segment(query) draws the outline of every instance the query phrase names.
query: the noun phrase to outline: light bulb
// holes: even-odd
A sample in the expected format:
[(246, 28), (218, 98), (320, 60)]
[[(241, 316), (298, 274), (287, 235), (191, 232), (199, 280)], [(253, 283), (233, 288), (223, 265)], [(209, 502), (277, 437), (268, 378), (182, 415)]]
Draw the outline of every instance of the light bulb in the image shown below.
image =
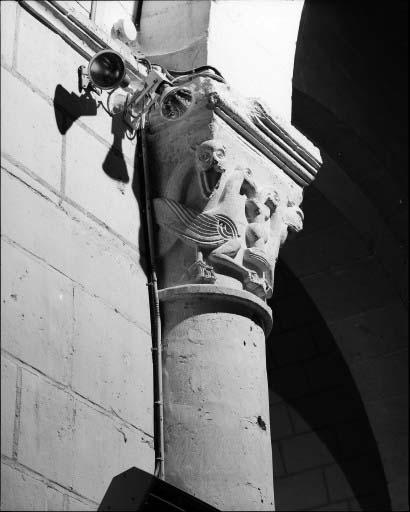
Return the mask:
[(168, 120), (177, 120), (187, 113), (193, 104), (193, 95), (191, 90), (185, 87), (173, 87), (166, 85), (159, 102), (161, 115)]
[(114, 115), (123, 112), (125, 109), (128, 94), (124, 90), (116, 89), (110, 94), (107, 106), (110, 113)]

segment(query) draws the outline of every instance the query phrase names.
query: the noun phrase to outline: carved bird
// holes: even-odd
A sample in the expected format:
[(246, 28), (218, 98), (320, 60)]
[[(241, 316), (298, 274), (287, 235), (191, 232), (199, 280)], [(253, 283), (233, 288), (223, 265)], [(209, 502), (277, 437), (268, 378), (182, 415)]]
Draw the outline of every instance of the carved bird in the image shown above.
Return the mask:
[(195, 166), (199, 179), (202, 193), (208, 199), (219, 186), (221, 177), (225, 170), (223, 163), (225, 156), (226, 149), (223, 143), (217, 139), (211, 139), (202, 142), (195, 147)]
[(155, 215), (158, 223), (165, 228), (171, 231), (188, 245), (205, 249), (213, 249), (222, 245), (230, 240), (240, 236), (236, 225), (230, 218), (225, 215), (216, 213), (199, 212), (176, 201), (165, 198), (156, 198), (154, 202)]
[(203, 262), (202, 250), (209, 253), (208, 258), (210, 262), (217, 266), (230, 269), (244, 277), (248, 276), (250, 271), (234, 260), (240, 250), (245, 248), (244, 235), (247, 223), (245, 215), (245, 201), (257, 191), (250, 169), (236, 169), (232, 171), (223, 173), (217, 193), (213, 194), (204, 211), (200, 212), (167, 198), (160, 198), (154, 199), (154, 207), (156, 219), (159, 225), (172, 232), (185, 243), (197, 249), (197, 262)]

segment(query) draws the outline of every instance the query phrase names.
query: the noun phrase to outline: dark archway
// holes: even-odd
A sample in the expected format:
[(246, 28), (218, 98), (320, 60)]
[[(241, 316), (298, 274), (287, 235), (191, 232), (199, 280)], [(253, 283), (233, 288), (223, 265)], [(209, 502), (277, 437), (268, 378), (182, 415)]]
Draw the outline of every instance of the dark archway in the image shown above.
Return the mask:
[(408, 1), (396, 0), (388, 4), (381, 2), (357, 2), (306, 0), (301, 19), (294, 64), (292, 104), (292, 123), (338, 163), (352, 180), (360, 187), (373, 203), (396, 237), (402, 244), (407, 245), (408, 194), (408, 64)]
[(321, 315), (299, 281), (292, 273), (283, 261), (279, 261), (276, 272), (275, 294), (270, 304), (274, 312), (274, 328), (267, 342), (267, 362), (270, 393), (271, 420), (275, 481), (275, 498), (277, 510), (318, 510), (319, 506), (340, 505), (340, 510), (348, 510), (344, 506), (357, 501), (361, 510), (392, 510), (382, 463), (379, 452), (359, 391), (339, 348)]
[[(345, 182), (369, 203), (362, 210), (358, 199), (354, 215), (340, 207), (354, 202), (337, 200), (343, 192), (327, 178), (326, 187), (321, 186), (321, 176), (306, 190), (304, 204), (305, 230), (294, 243), (285, 247), (278, 265), (274, 296), (271, 304), (276, 325), (267, 343), (276, 498), (277, 510), (407, 510), (407, 506), (407, 447), (407, 390), (403, 383), (407, 370), (407, 321), (403, 318), (408, 305), (406, 282), (408, 206), (407, 105), (408, 2), (399, 0), (389, 3), (306, 0), (302, 15), (295, 57), (292, 104), (292, 124), (319, 147), (324, 157), (323, 174), (335, 163)], [(374, 238), (365, 236), (355, 221), (355, 216), (366, 215), (370, 207), (376, 212), (368, 224), (379, 221), (388, 237), (376, 225)]]

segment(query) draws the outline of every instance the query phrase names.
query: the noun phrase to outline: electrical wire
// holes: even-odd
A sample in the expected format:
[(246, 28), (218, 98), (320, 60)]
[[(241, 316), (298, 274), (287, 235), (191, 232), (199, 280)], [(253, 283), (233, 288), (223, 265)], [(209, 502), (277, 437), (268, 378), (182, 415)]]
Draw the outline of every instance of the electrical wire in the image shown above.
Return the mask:
[(218, 69), (212, 66), (204, 65), (206, 66), (201, 66), (188, 71), (167, 70), (170, 74), (174, 76), (185, 75), (190, 75), (195, 74), (204, 70), (211, 70), (217, 75), (223, 78), (223, 76), (219, 71)]
[(225, 79), (221, 76), (216, 75), (212, 73), (203, 72), (199, 72), (192, 75), (184, 75), (177, 77), (174, 78), (171, 83), (173, 84), (182, 82), (183, 83), (187, 83), (200, 76), (211, 78), (222, 83), (226, 83)]
[(116, 90), (115, 88), (108, 93), (106, 103), (107, 103), (107, 107), (105, 108), (102, 102), (99, 102), (103, 107), (106, 112), (112, 117), (114, 115), (111, 108), (110, 107), (110, 102), (111, 96)]
[(136, 131), (135, 131), (133, 136), (129, 137), (131, 136), (128, 136), (128, 132), (127, 131), (125, 132), (127, 139), (131, 141), (136, 139), (137, 133)]
[(146, 121), (145, 112), (141, 117), (141, 121), (138, 131), (138, 153), (139, 161), (142, 165), (143, 191), (145, 207), (143, 212), (145, 216), (145, 222), (147, 241), (148, 256), (150, 268), (149, 283), (149, 292), (152, 332), (152, 345), (154, 380), (154, 433), (155, 455), (155, 475), (164, 480), (165, 471), (164, 470), (164, 431), (163, 424), (164, 420), (163, 409), (162, 359), (161, 323), (158, 290), (158, 286), (155, 262), (155, 250), (153, 221), (150, 176), (148, 165), (148, 160), (146, 142), (146, 132), (145, 134)]
[(151, 72), (152, 66), (151, 62), (147, 59), (148, 58), (143, 57), (141, 58), (138, 59), (138, 60), (144, 63), (146, 66), (149, 72), (150, 70)]
[(102, 107), (107, 114), (111, 117), (113, 117), (114, 114), (104, 105), (103, 101), (99, 100), (97, 104), (97, 109), (100, 105)]
[(137, 61), (137, 65), (141, 63), (146, 67), (146, 71), (147, 75), (148, 75), (152, 68), (152, 64), (151, 63), (147, 58), (143, 57), (138, 57), (134, 55), (135, 60)]

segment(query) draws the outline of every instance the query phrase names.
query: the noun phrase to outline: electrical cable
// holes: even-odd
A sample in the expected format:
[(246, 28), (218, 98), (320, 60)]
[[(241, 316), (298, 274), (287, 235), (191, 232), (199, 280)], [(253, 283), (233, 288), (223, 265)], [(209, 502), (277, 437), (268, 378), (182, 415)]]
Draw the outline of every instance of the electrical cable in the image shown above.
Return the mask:
[(127, 138), (127, 139), (131, 141), (136, 139), (137, 134), (136, 130), (134, 134), (134, 135), (130, 137), (129, 135), (128, 137), (128, 133), (126, 130), (125, 134)]
[(200, 72), (204, 70), (211, 70), (217, 75), (223, 78), (223, 76), (219, 71), (218, 69), (212, 66), (204, 65), (206, 66), (201, 66), (188, 71), (184, 71), (168, 70), (169, 73), (174, 76), (185, 75), (189, 75), (194, 74)]
[(148, 165), (145, 128), (146, 124), (145, 112), (143, 113), (138, 131), (138, 154), (139, 162), (142, 166), (144, 206), (143, 213), (145, 220), (149, 266), (149, 292), (152, 334), (152, 345), (154, 380), (154, 434), (155, 456), (155, 475), (164, 480), (164, 463), (163, 396), (162, 371), (162, 356), (161, 323), (158, 290), (158, 286), (155, 262), (155, 248), (150, 179), (150, 175)]
[(152, 68), (152, 64), (151, 63), (147, 58), (143, 57), (138, 57), (134, 55), (135, 60), (137, 61), (137, 65), (141, 63), (146, 66), (146, 72), (148, 75)]
[(112, 117), (113, 115), (112, 111), (110, 107), (110, 100), (111, 96), (116, 90), (115, 88), (108, 93), (106, 102), (107, 104), (107, 105), (106, 109), (101, 101), (98, 103), (101, 104), (106, 112)]
[(174, 78), (171, 83), (173, 84), (181, 82), (184, 83), (191, 81), (197, 77), (201, 76), (211, 78), (222, 83), (226, 83), (225, 79), (221, 76), (216, 75), (212, 73), (202, 72), (201, 72), (191, 75), (184, 75)]
[(143, 57), (141, 58), (138, 59), (138, 60), (144, 63), (146, 66), (149, 72), (152, 68), (152, 65), (150, 61), (147, 58)]

